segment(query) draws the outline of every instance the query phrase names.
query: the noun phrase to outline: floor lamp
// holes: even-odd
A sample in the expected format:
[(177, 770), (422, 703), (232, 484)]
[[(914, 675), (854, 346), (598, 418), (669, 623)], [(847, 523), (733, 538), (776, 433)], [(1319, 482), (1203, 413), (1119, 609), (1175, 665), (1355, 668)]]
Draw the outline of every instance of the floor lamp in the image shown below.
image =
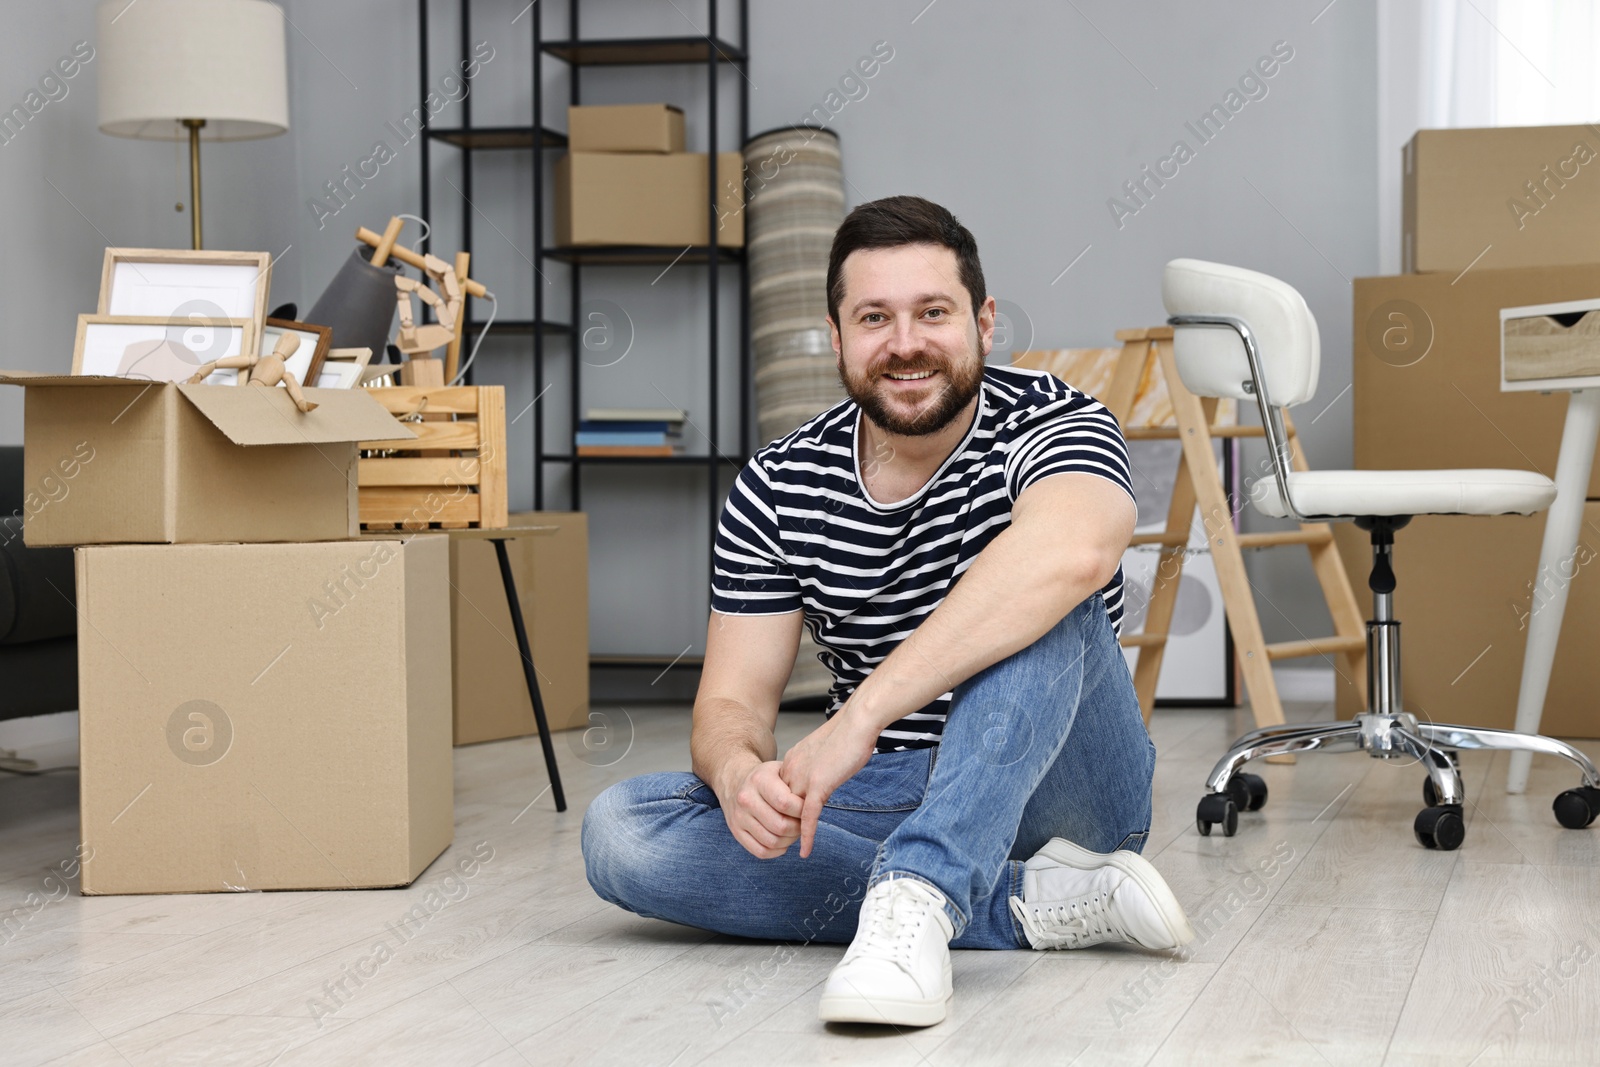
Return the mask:
[(119, 137), (189, 141), (192, 247), (202, 248), (200, 140), (223, 141), (257, 139), (281, 134), (288, 129), (284, 19), (281, 8), (265, 0), (107, 0), (97, 8), (100, 131)]

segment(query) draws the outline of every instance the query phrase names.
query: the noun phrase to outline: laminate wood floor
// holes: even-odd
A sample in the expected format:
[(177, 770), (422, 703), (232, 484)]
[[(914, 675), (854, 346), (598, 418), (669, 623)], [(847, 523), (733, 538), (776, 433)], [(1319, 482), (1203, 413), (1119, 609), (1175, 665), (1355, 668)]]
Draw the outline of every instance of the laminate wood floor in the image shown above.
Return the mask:
[[(1297, 766), (1258, 766), (1272, 792), (1265, 811), (1243, 817), (1236, 838), (1199, 837), (1191, 820), (1206, 770), (1247, 719), (1237, 710), (1160, 710), (1151, 726), (1159, 748), (1154, 829), (1147, 851), (1187, 909), (1200, 937), (1183, 952), (1156, 956), (1109, 946), (1075, 952), (955, 952), (952, 1016), (923, 1031), (823, 1026), (815, 1018), (818, 989), (843, 947), (800, 946), (778, 966), (773, 947), (634, 917), (598, 900), (584, 880), (578, 839), (583, 808), (602, 788), (624, 776), (688, 766), (687, 707), (618, 710), (604, 744), (584, 753), (577, 733), (556, 738), (571, 809), (554, 813), (536, 742), (528, 738), (456, 750), (456, 844), (407, 890), (85, 898), (50, 888), (78, 838), (76, 774), (0, 779), (0, 1064), (28, 1064), (630, 1064), (1228, 1064), (1518, 1065), (1600, 1063), (1600, 829), (1561, 830), (1548, 805), (1576, 776), (1541, 760), (1526, 796), (1504, 794), (1505, 757), (1466, 753), (1468, 840), (1458, 853), (1426, 852), (1410, 834), (1422, 787), (1421, 769), (1350, 755), (1303, 756)], [(454, 898), (373, 969), (372, 945), (432, 887)], [(472, 879), (447, 884), (443, 872), (472, 850), (493, 855)], [(784, 714), (780, 742), (793, 743), (818, 717)], [(1292, 719), (1329, 717), (1328, 706), (1296, 704)], [(26, 910), (29, 893), (60, 898)]]

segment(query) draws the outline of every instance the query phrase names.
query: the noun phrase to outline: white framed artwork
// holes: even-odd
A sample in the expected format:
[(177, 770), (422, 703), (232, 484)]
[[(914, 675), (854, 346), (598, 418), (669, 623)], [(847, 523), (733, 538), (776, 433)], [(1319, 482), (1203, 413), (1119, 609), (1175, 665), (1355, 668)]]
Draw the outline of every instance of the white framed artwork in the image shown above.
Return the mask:
[(264, 320), (270, 284), (271, 257), (268, 253), (245, 252), (107, 248), (104, 257), (98, 313), (104, 315), (176, 318), (189, 317)]
[[(112, 376), (151, 381), (186, 381), (206, 362), (247, 352), (254, 341), (254, 324), (249, 320), (174, 320), (158, 317), (132, 317), (101, 315), (79, 315), (72, 367), (72, 374)], [(232, 385), (239, 383), (238, 370), (216, 370), (204, 380), (206, 384)]]

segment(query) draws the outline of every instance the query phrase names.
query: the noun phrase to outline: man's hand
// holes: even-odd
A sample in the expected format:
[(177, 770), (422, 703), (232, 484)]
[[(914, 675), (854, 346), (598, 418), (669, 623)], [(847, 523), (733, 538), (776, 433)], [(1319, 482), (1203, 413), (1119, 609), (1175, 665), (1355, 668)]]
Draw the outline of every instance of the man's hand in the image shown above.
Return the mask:
[(809, 857), (814, 841), (817, 823), (825, 803), (836, 789), (867, 764), (874, 748), (878, 732), (862, 728), (862, 719), (848, 713), (851, 708), (847, 705), (792, 748), (782, 762), (780, 774), (787, 787), (804, 800), (800, 815), (801, 858)]
[(800, 836), (801, 799), (793, 793), (780, 776), (778, 760), (755, 763), (748, 772), (735, 774), (736, 780), (724, 795), (719, 792), (719, 798), (727, 825), (738, 843), (759, 859), (773, 859), (783, 854)]

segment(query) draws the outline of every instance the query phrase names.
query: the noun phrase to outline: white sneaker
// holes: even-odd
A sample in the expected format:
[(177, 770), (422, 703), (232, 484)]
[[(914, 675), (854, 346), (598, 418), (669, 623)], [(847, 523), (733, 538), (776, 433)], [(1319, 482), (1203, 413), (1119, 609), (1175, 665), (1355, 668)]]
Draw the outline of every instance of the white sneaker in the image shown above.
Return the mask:
[(1023, 897), (1010, 897), (1010, 907), (1034, 949), (1072, 949), (1108, 942), (1127, 942), (1149, 949), (1170, 949), (1186, 944), (1194, 938), (1194, 930), (1170, 889), (1148, 860), (1126, 849), (1110, 854), (1095, 853), (1062, 838), (1054, 838), (1025, 863)]
[(818, 1015), (822, 1021), (927, 1026), (944, 1021), (952, 988), (952, 972), (948, 944), (954, 935), (953, 926), (945, 910), (946, 898), (938, 889), (911, 877), (892, 877), (868, 889), (861, 906), (857, 932), (842, 961), (833, 969), (824, 986)]

